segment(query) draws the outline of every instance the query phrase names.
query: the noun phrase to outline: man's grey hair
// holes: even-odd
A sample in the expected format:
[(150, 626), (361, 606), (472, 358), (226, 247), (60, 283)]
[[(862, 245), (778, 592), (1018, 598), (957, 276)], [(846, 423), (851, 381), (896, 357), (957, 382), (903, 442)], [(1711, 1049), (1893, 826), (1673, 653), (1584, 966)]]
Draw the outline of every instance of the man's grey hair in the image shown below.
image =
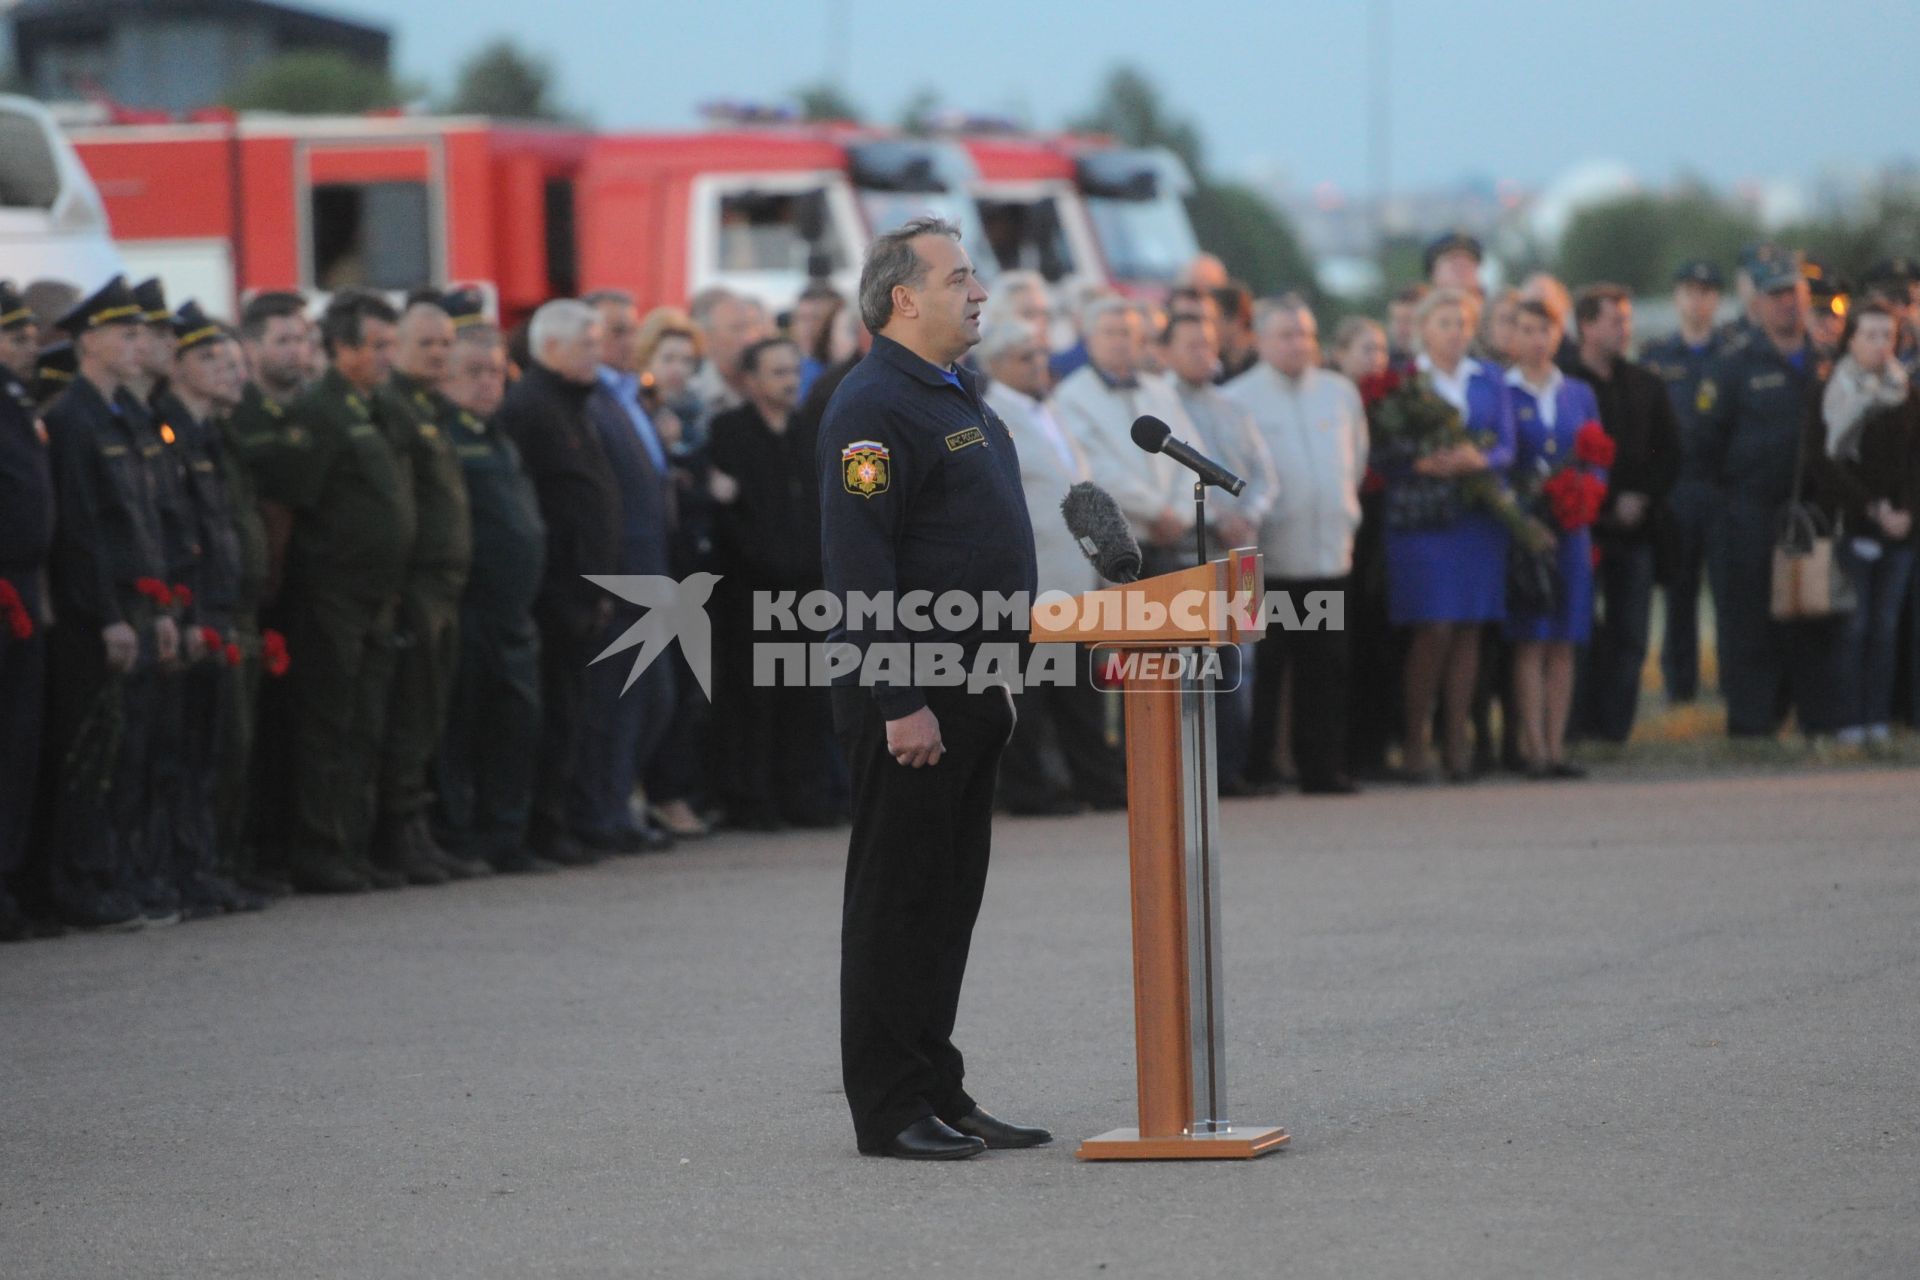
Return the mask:
[(1304, 313), (1309, 317), (1313, 315), (1311, 306), (1303, 296), (1296, 292), (1288, 292), (1277, 296), (1258, 300), (1254, 312), (1254, 332), (1264, 332), (1271, 319), (1281, 315), (1294, 315)]
[(711, 286), (694, 294), (688, 304), (688, 314), (693, 323), (704, 330), (711, 327), (714, 312), (727, 302), (739, 300), (740, 295), (723, 286)]
[(975, 357), (983, 367), (989, 367), (1015, 350), (1035, 344), (1035, 337), (1032, 326), (1015, 319), (1003, 319), (987, 323), (975, 351)]
[(572, 341), (600, 321), (597, 312), (584, 302), (574, 299), (557, 299), (542, 305), (534, 314), (529, 327), (528, 340), (530, 351), (538, 359), (551, 343)]
[(1003, 299), (1010, 299), (1024, 292), (1037, 291), (1050, 300), (1051, 295), (1046, 279), (1040, 272), (1030, 269), (1014, 269), (999, 273), (994, 282), (996, 295)]
[(607, 288), (592, 291), (582, 296), (581, 301), (590, 306), (598, 307), (606, 305), (615, 305), (631, 307), (637, 307), (636, 297), (630, 292), (622, 289)]
[(868, 250), (859, 282), (858, 295), (862, 321), (870, 332), (877, 334), (890, 322), (893, 314), (892, 292), (896, 286), (920, 287), (926, 279), (928, 265), (913, 246), (915, 238), (930, 235), (945, 235), (958, 242), (963, 236), (957, 224), (937, 217), (925, 216), (913, 219), (897, 229), (877, 237)]
[(1078, 314), (1081, 335), (1090, 334), (1100, 321), (1112, 314), (1139, 314), (1139, 309), (1134, 302), (1121, 295), (1108, 292), (1096, 296), (1085, 303)]

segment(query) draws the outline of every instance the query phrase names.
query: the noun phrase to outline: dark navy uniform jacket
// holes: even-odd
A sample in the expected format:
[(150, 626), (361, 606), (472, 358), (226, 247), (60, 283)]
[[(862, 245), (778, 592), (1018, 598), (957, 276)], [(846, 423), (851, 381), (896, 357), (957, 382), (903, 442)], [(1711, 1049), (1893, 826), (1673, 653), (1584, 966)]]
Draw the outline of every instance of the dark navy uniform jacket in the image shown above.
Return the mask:
[(0, 369), (0, 577), (12, 583), (37, 621), (40, 616), (40, 581), (52, 542), (54, 522), (53, 482), (46, 444), (40, 434), (35, 406), (24, 384), (8, 370)]
[(1724, 332), (1716, 330), (1701, 348), (1691, 347), (1679, 332), (1647, 344), (1642, 350), (1640, 362), (1662, 379), (1679, 426), (1681, 450), (1680, 481), (1707, 482), (1711, 478), (1704, 469), (1703, 442), (1700, 428), (1701, 414), (1697, 406), (1700, 383), (1711, 363), (1727, 348), (1728, 340)]
[(241, 543), (236, 524), (236, 518), (221, 467), (222, 445), (213, 426), (196, 420), (183, 402), (169, 391), (156, 396), (153, 407), (162, 425), (171, 428), (175, 438), (170, 450), (178, 460), (200, 552), (193, 581), (195, 615), (223, 628), (230, 624), (239, 606), (243, 568)]
[[(980, 399), (978, 383), (964, 368), (951, 383), (939, 369), (892, 340), (876, 336), (871, 353), (849, 372), (828, 405), (817, 445), (825, 586), (845, 603), (849, 593), (893, 593), (895, 600), (910, 591), (1005, 595), (1036, 590), (1035, 549), (1013, 440), (1006, 427)], [(989, 633), (978, 618), (972, 627), (952, 632), (938, 625), (928, 607), (929, 630), (849, 628), (844, 617), (829, 637), (865, 649), (873, 643), (958, 643), (969, 660), (982, 641), (1024, 641), (1024, 632)], [(909, 683), (874, 684), (872, 694), (885, 720), (898, 719), (926, 705), (926, 694)]]
[(1696, 394), (1696, 408), (1701, 420), (1701, 466), (1724, 500), (1771, 513), (1788, 501), (1798, 449), (1810, 415), (1816, 411), (1814, 395), (1825, 374), (1811, 340), (1802, 338), (1802, 356), (1797, 366), (1765, 335), (1734, 343), (1710, 364)]
[(110, 403), (86, 377), (79, 375), (45, 414), (57, 505), (56, 532), (50, 562), (52, 594), (58, 619), (79, 629), (98, 630), (115, 623), (139, 620), (145, 612), (135, 582), (144, 577), (166, 580), (169, 568), (161, 517), (162, 480), (149, 449), (157, 455), (160, 446), (125, 396)]

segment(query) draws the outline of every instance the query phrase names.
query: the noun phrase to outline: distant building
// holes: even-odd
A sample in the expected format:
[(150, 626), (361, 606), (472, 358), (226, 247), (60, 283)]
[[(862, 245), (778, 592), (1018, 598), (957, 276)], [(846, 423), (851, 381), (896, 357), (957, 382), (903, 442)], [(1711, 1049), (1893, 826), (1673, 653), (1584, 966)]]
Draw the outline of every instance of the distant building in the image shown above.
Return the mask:
[(8, 13), (15, 64), (24, 91), (44, 101), (72, 100), (100, 92), (126, 106), (180, 112), (215, 103), (261, 64), (285, 53), (335, 51), (384, 70), (389, 66), (391, 38), (387, 30), (267, 0), (21, 0)]

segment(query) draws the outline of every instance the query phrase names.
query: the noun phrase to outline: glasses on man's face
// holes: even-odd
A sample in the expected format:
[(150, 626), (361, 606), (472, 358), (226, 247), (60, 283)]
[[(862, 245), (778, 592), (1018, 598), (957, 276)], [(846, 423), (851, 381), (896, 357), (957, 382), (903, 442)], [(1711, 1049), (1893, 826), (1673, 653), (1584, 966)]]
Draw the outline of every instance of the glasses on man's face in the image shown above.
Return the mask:
[(1047, 359), (1047, 355), (1045, 351), (1036, 347), (1027, 349), (1019, 353), (1019, 359), (1030, 362)]

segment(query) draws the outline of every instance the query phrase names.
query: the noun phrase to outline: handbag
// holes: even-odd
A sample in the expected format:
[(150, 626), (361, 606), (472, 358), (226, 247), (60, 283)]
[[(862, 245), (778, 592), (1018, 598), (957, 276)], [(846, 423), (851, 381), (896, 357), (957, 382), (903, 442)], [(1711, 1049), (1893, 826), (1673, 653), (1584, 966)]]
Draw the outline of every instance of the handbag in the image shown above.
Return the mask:
[(1802, 499), (1807, 443), (1803, 432), (1798, 449), (1789, 501), (1782, 515), (1779, 534), (1774, 547), (1771, 578), (1771, 616), (1778, 621), (1819, 620), (1849, 613), (1858, 603), (1852, 581), (1843, 570), (1836, 555), (1839, 538), (1837, 527), (1816, 504)]
[(1555, 549), (1530, 550), (1516, 537), (1509, 544), (1506, 571), (1507, 608), (1509, 613), (1551, 617), (1558, 614), (1565, 589)]

